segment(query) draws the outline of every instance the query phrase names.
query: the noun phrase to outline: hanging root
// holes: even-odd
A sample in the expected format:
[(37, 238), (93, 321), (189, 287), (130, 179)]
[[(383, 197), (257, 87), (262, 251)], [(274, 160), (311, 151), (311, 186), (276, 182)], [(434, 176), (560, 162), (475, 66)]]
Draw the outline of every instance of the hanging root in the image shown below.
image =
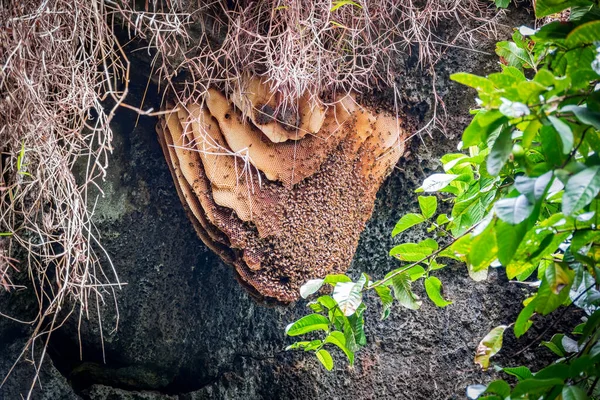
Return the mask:
[[(494, 36), (501, 12), (497, 12), (492, 3), (478, 0), (427, 0), (423, 1), (371, 0), (342, 1), (320, 0), (237, 0), (228, 8), (225, 1), (202, 2), (200, 6), (195, 2), (177, 1), (164, 2), (153, 1), (142, 11), (115, 7), (115, 16), (126, 24), (132, 35), (143, 37), (154, 50), (154, 64), (161, 81), (170, 83), (179, 103), (201, 102), (202, 97), (211, 86), (217, 86), (231, 94), (241, 85), (245, 75), (259, 75), (283, 98), (278, 101), (292, 107), (297, 99), (308, 92), (313, 97), (340, 92), (363, 93), (374, 87), (392, 87), (398, 71), (394, 62), (404, 54), (415, 52), (420, 65), (426, 68), (436, 63), (448, 47), (473, 48), (481, 36)], [(187, 72), (185, 82), (178, 82), (182, 70)], [(438, 28), (443, 24), (451, 25), (452, 29), (442, 29), (444, 37)]]
[[(118, 45), (106, 17), (107, 13), (103, 1), (29, 0), (19, 2), (0, 0), (0, 290), (11, 290), (16, 279), (28, 281), (27, 288), (35, 293), (40, 310), (34, 320), (25, 322), (33, 326), (33, 333), (21, 356), (33, 359), (37, 378), (44, 356), (49, 334), (63, 323), (63, 318), (75, 311), (87, 319), (90, 300), (97, 306), (108, 301), (119, 281), (110, 261), (105, 262), (111, 268), (107, 272), (101, 268), (99, 258), (103, 252), (92, 219), (94, 201), (90, 190), (105, 176), (112, 138), (109, 122), (115, 110), (106, 110), (102, 102), (108, 96), (119, 98), (115, 88), (126, 68), (118, 53)], [(33, 354), (33, 344), (41, 339), (43, 350)], [(73, 171), (75, 164), (82, 172), (76, 177)]]

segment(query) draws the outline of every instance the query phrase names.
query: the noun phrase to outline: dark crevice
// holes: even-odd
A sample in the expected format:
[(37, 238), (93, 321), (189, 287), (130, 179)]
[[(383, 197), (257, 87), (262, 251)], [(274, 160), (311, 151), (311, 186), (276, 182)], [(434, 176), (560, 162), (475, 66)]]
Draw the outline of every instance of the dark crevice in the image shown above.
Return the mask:
[[(219, 382), (224, 378), (228, 379), (243, 369), (244, 358), (257, 362), (275, 360), (287, 352), (280, 351), (270, 355), (255, 355), (248, 353), (240, 353), (234, 354), (230, 362), (222, 366), (215, 375), (207, 376), (200, 380), (192, 371), (180, 370), (176, 376), (167, 379), (169, 372), (156, 366), (102, 364), (98, 362), (78, 360), (78, 348), (75, 344), (60, 340), (54, 337), (49, 348), (49, 355), (57, 370), (65, 377), (75, 393), (85, 399), (91, 399), (87, 391), (94, 385), (102, 385), (107, 387), (129, 391), (150, 391), (166, 395), (180, 395), (201, 390)], [(88, 355), (87, 359), (98, 359), (102, 354)], [(67, 352), (57, 350), (59, 349), (71, 349)]]

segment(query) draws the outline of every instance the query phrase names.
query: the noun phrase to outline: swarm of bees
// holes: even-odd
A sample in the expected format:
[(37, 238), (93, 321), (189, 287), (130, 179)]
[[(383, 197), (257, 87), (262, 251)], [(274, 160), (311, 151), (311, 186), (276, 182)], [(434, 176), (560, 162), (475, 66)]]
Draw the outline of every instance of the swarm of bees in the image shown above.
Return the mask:
[(403, 153), (407, 135), (396, 117), (358, 104), (352, 95), (337, 96), (329, 105), (308, 95), (303, 96), (292, 106), (280, 102), (278, 94), (260, 78), (250, 76), (228, 97), (216, 89), (209, 90), (202, 104), (167, 104), (167, 112), (157, 125), (157, 132), (182, 202), (199, 236), (205, 244), (235, 269), (238, 279), (255, 298), (286, 303), (298, 299), (300, 286), (308, 280), (346, 271), (357, 247), (359, 236), (372, 212), (377, 190)]

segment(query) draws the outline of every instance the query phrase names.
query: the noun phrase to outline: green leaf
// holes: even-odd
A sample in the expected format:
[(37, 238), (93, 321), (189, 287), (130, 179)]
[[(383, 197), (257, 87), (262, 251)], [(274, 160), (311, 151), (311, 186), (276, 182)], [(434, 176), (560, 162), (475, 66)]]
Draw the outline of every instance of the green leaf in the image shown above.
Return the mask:
[(454, 81), (473, 88), (482, 93), (490, 93), (494, 91), (494, 85), (489, 79), (468, 73), (461, 72), (450, 75), (450, 79)]
[(520, 244), (512, 257), (510, 263), (506, 264), (506, 273), (510, 280), (528, 271), (532, 272), (538, 264), (542, 258), (549, 256), (554, 253), (560, 244), (569, 236), (570, 232), (566, 232), (556, 233), (556, 229), (555, 224), (566, 220), (562, 214), (557, 213), (528, 230), (526, 234), (519, 240)]
[(573, 142), (574, 140), (572, 131), (568, 124), (560, 119), (553, 116), (548, 116), (549, 120), (558, 133), (561, 139), (562, 143), (562, 150), (563, 154), (568, 154), (573, 147)]
[(332, 297), (338, 304), (339, 308), (345, 316), (349, 316), (355, 313), (358, 308), (362, 303), (362, 290), (366, 282), (366, 278), (364, 274), (362, 274), (360, 279), (356, 283), (352, 282), (340, 282), (335, 285)]
[(507, 8), (509, 5), (511, 0), (495, 0), (495, 4), (497, 8)]
[(486, 370), (489, 366), (489, 362), (490, 358), (496, 354), (501, 349), (503, 340), (503, 334), (507, 326), (501, 325), (491, 330), (482, 340), (479, 344), (476, 351), (476, 355), (474, 359), (475, 363), (480, 365), (483, 370)]
[(445, 188), (460, 175), (448, 174), (441, 174), (433, 174), (428, 177), (424, 180), (422, 185), (420, 189), (425, 192), (435, 192)]
[(364, 319), (363, 315), (366, 308), (363, 302), (359, 307), (355, 313), (347, 318), (349, 325), (352, 329), (352, 333), (355, 342), (359, 348), (365, 346), (367, 342), (366, 337), (364, 330)]
[(600, 191), (600, 166), (596, 165), (588, 168), (570, 177), (565, 187), (562, 203), (562, 210), (565, 215), (568, 216), (572, 215), (590, 203), (597, 196)]
[(530, 369), (524, 366), (518, 366), (520, 367), (515, 367), (503, 368), (502, 371), (508, 374), (516, 377), (518, 381), (521, 381), (533, 378), (533, 374), (530, 370)]
[(529, 122), (529, 123), (523, 132), (523, 136), (522, 143), (523, 147), (529, 148), (534, 139), (542, 125), (539, 120), (536, 119)]
[(533, 315), (536, 307), (535, 298), (526, 305), (521, 311), (518, 316), (513, 329), (514, 334), (518, 338), (527, 332), (533, 323), (530, 319)]
[(509, 384), (503, 380), (497, 380), (492, 382), (488, 385), (488, 386), (485, 393), (491, 393), (500, 395), (502, 399), (509, 397), (511, 389)]
[(301, 297), (305, 299), (312, 294), (318, 291), (322, 286), (324, 282), (324, 279), (313, 279), (308, 281), (300, 287), (300, 293)]
[(318, 314), (312, 314), (304, 317), (295, 322), (290, 324), (286, 327), (285, 332), (288, 336), (296, 336), (300, 335), (317, 330), (329, 331), (329, 320), (322, 315)]
[[(411, 281), (415, 281), (420, 278), (426, 273), (424, 268), (419, 265), (417, 265), (404, 272), (409, 275)], [(436, 267), (438, 265), (430, 265), (430, 268), (433, 269), (432, 267)], [(436, 263), (432, 260), (432, 264)]]
[(585, 23), (579, 26), (573, 30), (569, 33), (566, 39), (566, 45), (571, 48), (577, 47), (582, 45), (591, 44), (597, 42), (600, 36), (599, 34), (600, 30), (600, 21), (596, 20)]
[(327, 350), (323, 349), (316, 351), (317, 360), (318, 359), (321, 363), (328, 371), (332, 370), (334, 365), (333, 360), (330, 354)]
[(563, 339), (565, 335), (563, 334), (554, 334), (550, 341), (543, 341), (539, 344), (546, 347), (559, 357), (564, 357), (566, 353), (565, 350), (562, 345), (562, 339)]
[(504, 59), (507, 65), (520, 68), (524, 67), (531, 68), (532, 66), (530, 57), (526, 50), (520, 48), (517, 44), (513, 42), (504, 41), (496, 43), (496, 54)]
[(562, 392), (562, 400), (585, 400), (589, 399), (585, 391), (583, 391), (580, 387), (576, 386), (564, 386)]
[(421, 211), (424, 217), (428, 219), (432, 217), (435, 213), (437, 209), (437, 198), (434, 196), (418, 196), (418, 200)]
[(487, 171), (492, 176), (497, 176), (511, 154), (512, 146), (512, 141), (511, 137), (512, 127), (506, 127), (501, 131), (492, 148), (487, 160)]
[(542, 18), (548, 16), (552, 14), (558, 13), (566, 9), (577, 6), (589, 5), (593, 4), (587, 0), (538, 0), (535, 4), (535, 12), (536, 18)]
[(335, 345), (343, 351), (347, 357), (351, 366), (354, 364), (354, 360), (355, 356), (353, 352), (348, 349), (346, 345), (346, 339), (343, 333), (339, 331), (332, 331), (327, 337), (324, 342), (326, 343)]
[(317, 302), (330, 310), (338, 307), (336, 301), (330, 296), (328, 295), (324, 295), (319, 297), (316, 299)]
[(403, 307), (414, 310), (419, 309), (422, 303), (412, 291), (410, 278), (408, 274), (403, 273), (394, 276), (391, 282), (394, 292), (396, 298)]
[(436, 277), (430, 276), (424, 280), (424, 285), (427, 293), (429, 297), (437, 306), (442, 308), (452, 303), (452, 301), (445, 300), (441, 294), (442, 290), (442, 284), (440, 280)]
[(392, 232), (392, 237), (393, 237), (406, 230), (426, 220), (426, 217), (420, 214), (411, 213), (403, 216), (398, 222), (394, 228)]
[(556, 378), (565, 379), (569, 378), (570, 374), (570, 369), (568, 365), (561, 363), (555, 363), (557, 364), (552, 364), (546, 367), (539, 371), (535, 375), (535, 379), (543, 380), (544, 379), (551, 379)]
[(594, 331), (600, 324), (600, 309), (597, 309), (588, 319), (583, 329), (582, 336), (581, 340), (580, 338), (580, 343), (581, 343), (590, 337), (590, 336)]
[(324, 280), (324, 284), (327, 284), (334, 285), (340, 282), (352, 282), (351, 278), (344, 274), (331, 274), (326, 276)]
[(382, 303), (382, 309), (381, 320), (387, 319), (390, 313), (390, 310), (393, 303), (393, 297), (389, 288), (385, 286), (377, 286), (374, 288)]
[(496, 110), (489, 111), (485, 110), (480, 110), (475, 116), (463, 133), (462, 138), (462, 148), (467, 148), (471, 146), (477, 146), (484, 142), (495, 131), (509, 119)]
[(405, 243), (394, 247), (391, 249), (389, 254), (403, 261), (420, 261), (426, 257), (432, 254), (433, 249), (422, 243), (417, 244), (415, 243)]
[(543, 125), (540, 130), (541, 143), (544, 157), (545, 157), (549, 164), (557, 167), (563, 164), (566, 158), (562, 151), (563, 148), (559, 133), (551, 126)]
[(547, 267), (536, 298), (536, 312), (546, 315), (553, 311), (565, 302), (569, 295), (569, 291), (574, 278), (574, 272), (570, 270), (558, 263), (553, 263)]
[(526, 395), (530, 396), (524, 398), (531, 398), (529, 399), (546, 398), (540, 396), (550, 391), (553, 387), (562, 385), (564, 380), (557, 378), (553, 379), (527, 379), (520, 382), (515, 386), (511, 395), (511, 398), (519, 398)]
[(440, 226), (445, 224), (448, 222), (450, 222), (450, 220), (447, 215), (448, 214), (439, 214), (436, 219), (436, 224)]
[(533, 204), (530, 203), (525, 195), (521, 195), (515, 198), (508, 198), (497, 201), (494, 206), (495, 213), (501, 220), (509, 224), (516, 225), (527, 219), (532, 212), (534, 208)]
[(584, 124), (593, 126), (595, 129), (600, 130), (600, 113), (591, 111), (587, 108), (573, 105), (569, 105), (564, 107), (559, 111), (564, 112), (571, 112)]
[(496, 240), (498, 248), (498, 258), (502, 265), (506, 266), (509, 265), (523, 238), (527, 232), (527, 220), (517, 225), (512, 225), (501, 220), (497, 221), (495, 226), (496, 236)]
[(467, 260), (474, 273), (488, 268), (491, 263), (497, 258), (498, 248), (496, 241), (495, 230), (488, 227), (484, 232), (479, 235), (474, 237), (471, 243), (471, 250), (467, 256)]
[(312, 342), (306, 341), (299, 341), (301, 342), (296, 342), (290, 345), (285, 348), (285, 351), (301, 349), (303, 349)]

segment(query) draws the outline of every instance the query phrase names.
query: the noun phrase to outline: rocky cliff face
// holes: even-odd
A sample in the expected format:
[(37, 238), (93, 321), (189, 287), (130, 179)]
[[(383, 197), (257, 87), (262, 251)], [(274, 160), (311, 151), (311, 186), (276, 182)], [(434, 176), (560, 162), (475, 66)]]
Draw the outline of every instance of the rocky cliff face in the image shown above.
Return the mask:
[[(395, 305), (389, 321), (380, 322), (376, 302), (368, 298), (367, 348), (359, 354), (355, 368), (349, 368), (339, 353), (335, 371), (328, 373), (309, 355), (282, 351), (289, 342), (284, 335), (284, 327), (304, 312), (304, 301), (283, 307), (257, 305), (235, 281), (233, 272), (201, 243), (185, 215), (154, 132), (155, 119), (142, 117), (136, 126), (137, 115), (124, 110), (115, 122), (115, 152), (96, 212), (96, 225), (125, 287), (117, 291), (118, 317), (109, 297), (101, 308), (105, 357), (103, 357), (98, 320), (84, 321), (81, 330), (83, 356), (80, 360), (76, 317), (53, 333), (34, 399), (220, 399), (391, 398), (422, 399), (463, 398), (467, 384), (492, 380), (490, 374), (479, 372), (472, 362), (476, 344), (492, 326), (513, 321), (519, 308), (507, 306), (519, 303), (526, 293), (493, 271), (486, 283), (472, 283), (463, 266), (452, 266), (441, 272), (446, 294), (455, 304), (442, 310), (425, 301), (422, 310), (410, 311)], [(402, 214), (418, 210), (414, 190), (429, 173), (440, 167), (435, 161), (440, 155), (455, 148), (459, 136), (468, 120), (468, 109), (473, 103), (473, 94), (448, 81), (448, 74), (458, 71), (488, 72), (497, 69), (493, 56), (452, 49), (438, 66), (437, 90), (446, 103), (449, 119), (446, 136), (438, 133), (424, 141), (414, 140), (409, 147), (412, 154), (404, 158), (378, 193), (374, 214), (362, 235), (350, 272), (353, 276), (364, 270), (376, 277), (397, 266), (387, 253), (394, 243), (418, 239), (426, 232), (408, 232), (393, 240), (389, 233)], [(417, 122), (430, 115), (431, 82), (407, 56), (399, 82), (405, 112)], [(0, 317), (0, 374), (4, 376), (28, 339), (29, 327)], [(0, 399), (17, 399), (29, 389), (34, 370), (27, 361), (21, 361), (0, 391)], [(1, 311), (25, 317), (35, 310), (32, 294), (24, 291), (0, 295)], [(140, 99), (146, 84), (144, 66), (140, 64), (130, 90)], [(517, 27), (527, 16), (514, 11), (505, 24)], [(493, 51), (493, 41), (482, 41), (481, 50)], [(374, 99), (385, 99), (390, 93), (377, 93)], [(161, 100), (159, 94), (149, 103)]]

